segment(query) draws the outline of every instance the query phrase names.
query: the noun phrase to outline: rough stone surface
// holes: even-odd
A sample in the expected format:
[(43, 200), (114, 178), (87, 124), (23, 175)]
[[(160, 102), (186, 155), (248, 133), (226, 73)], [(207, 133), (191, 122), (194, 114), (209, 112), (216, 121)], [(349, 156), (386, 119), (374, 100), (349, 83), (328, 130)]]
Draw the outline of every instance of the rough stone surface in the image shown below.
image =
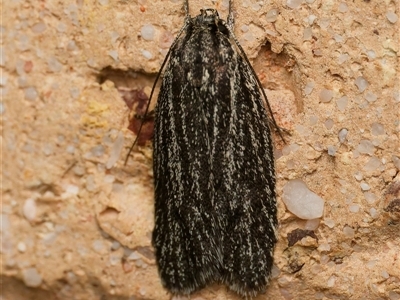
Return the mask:
[[(184, 19), (181, 1), (3, 1), (2, 6), (2, 38), (0, 52), (2, 102), (0, 107), (2, 156), (1, 261), (2, 299), (171, 299), (159, 282), (150, 240), (153, 223), (153, 194), (150, 143), (135, 151), (125, 166), (124, 160), (134, 136), (127, 128), (130, 111), (119, 93), (121, 89), (143, 91), (148, 95), (157, 71)], [(274, 277), (266, 294), (256, 299), (398, 299), (400, 294), (400, 258), (398, 185), (400, 160), (399, 145), (399, 6), (399, 1), (246, 1), (235, 1), (236, 34), (266, 89), (278, 123), (292, 133), (286, 137), (286, 146), (277, 135), (275, 140), (279, 218), (279, 242), (275, 251)], [(306, 221), (299, 219), (286, 210), (281, 197), (283, 187), (289, 180), (301, 178), (313, 192), (325, 200), (324, 214), (314, 231), (316, 239), (308, 236), (288, 247), (288, 234), (297, 229), (307, 230)], [(239, 299), (217, 283), (193, 295), (192, 299)], [(204, 1), (203, 7), (216, 7), (223, 18), (227, 12), (227, 1)], [(113, 152), (123, 133), (124, 145), (117, 161)], [(191, 14), (196, 15), (201, 7), (198, 1), (191, 1)], [(320, 94), (328, 89), (330, 101), (321, 101)], [(145, 37), (140, 37), (143, 26), (151, 26), (154, 32), (145, 31)], [(360, 151), (359, 144), (369, 144), (368, 151)], [(345, 128), (347, 136), (339, 141), (338, 135)], [(368, 184), (369, 190), (362, 190), (360, 183)]]

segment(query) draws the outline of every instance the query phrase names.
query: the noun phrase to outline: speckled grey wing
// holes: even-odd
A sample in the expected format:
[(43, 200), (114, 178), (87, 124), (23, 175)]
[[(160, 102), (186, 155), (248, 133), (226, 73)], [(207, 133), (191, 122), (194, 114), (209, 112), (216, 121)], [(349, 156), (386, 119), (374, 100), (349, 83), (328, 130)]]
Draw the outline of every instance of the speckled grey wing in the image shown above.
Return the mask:
[(154, 147), (155, 211), (156, 218), (153, 239), (158, 267), (164, 286), (172, 292), (178, 294), (188, 294), (213, 281), (224, 282), (233, 290), (244, 296), (252, 296), (265, 289), (272, 267), (272, 254), (276, 240), (275, 233), (276, 220), (275, 181), (272, 147), (268, 118), (262, 103), (262, 97), (250, 67), (238, 53), (236, 47), (229, 38), (228, 31), (221, 22), (216, 28), (190, 26), (172, 50), (170, 61), (165, 72), (156, 111)]
[(195, 58), (187, 54), (193, 47), (187, 40), (192, 37), (190, 27), (187, 34), (182, 36), (171, 53), (170, 60), (164, 74), (155, 114), (154, 155), (155, 207), (155, 225), (153, 233), (153, 243), (160, 276), (164, 286), (174, 294), (188, 294), (204, 286), (208, 283), (219, 279), (222, 260), (220, 241), (217, 233), (216, 214), (212, 204), (213, 194), (211, 170), (211, 162), (207, 129), (206, 120), (204, 102), (198, 85)]
[(268, 118), (256, 80), (249, 65), (235, 52), (233, 59), (232, 67), (228, 72), (235, 88), (231, 89), (231, 102), (229, 128), (226, 138), (223, 163), (220, 169), (222, 173), (216, 176), (222, 179), (222, 184), (216, 192), (216, 202), (222, 202), (226, 205), (224, 225), (224, 272), (223, 280), (230, 288), (243, 296), (254, 296), (260, 292), (265, 291), (271, 272), (273, 261), (273, 253), (276, 242), (277, 211), (276, 207), (274, 158), (270, 129), (268, 125)]

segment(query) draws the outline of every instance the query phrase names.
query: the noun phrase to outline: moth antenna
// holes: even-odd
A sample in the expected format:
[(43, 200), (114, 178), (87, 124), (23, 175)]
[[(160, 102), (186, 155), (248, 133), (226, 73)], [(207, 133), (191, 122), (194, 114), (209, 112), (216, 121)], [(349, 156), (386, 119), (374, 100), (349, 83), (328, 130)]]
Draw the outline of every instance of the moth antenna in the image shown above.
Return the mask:
[[(136, 144), (144, 123), (145, 118), (148, 113), (151, 102), (154, 92), (156, 85), (167, 62), (172, 50), (173, 50), (178, 40), (182, 33), (187, 28), (188, 24), (190, 21), (190, 17), (187, 12), (188, 12), (188, 6), (187, 8), (185, 4), (186, 17), (184, 26), (182, 27), (167, 53), (160, 68), (160, 70), (157, 74), (156, 78), (153, 84), (152, 88), (146, 108), (144, 116), (141, 123), (137, 134), (135, 139), (126, 156), (125, 160), (124, 165), (126, 165), (130, 155), (133, 150), (133, 149)], [(187, 5), (187, 0), (186, 3)]]
[(283, 136), (281, 127), (278, 126), (273, 114), (271, 107), (268, 101), (268, 98), (257, 75), (242, 47), (239, 43), (233, 31), (228, 27), (229, 32), (232, 38), (239, 50), (241, 55), (244, 59), (250, 68), (252, 73), (255, 78), (257, 82), (257, 84), (265, 100), (271, 119), (267, 120), (277, 129), (279, 135), (284, 143), (286, 144), (286, 141)]

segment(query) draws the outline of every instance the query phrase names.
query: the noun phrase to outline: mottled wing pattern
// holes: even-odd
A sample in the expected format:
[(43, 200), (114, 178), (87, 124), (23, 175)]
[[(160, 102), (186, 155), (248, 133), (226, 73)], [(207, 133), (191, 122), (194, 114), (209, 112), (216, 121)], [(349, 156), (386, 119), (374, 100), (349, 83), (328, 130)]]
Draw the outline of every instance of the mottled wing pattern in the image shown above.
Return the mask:
[(161, 277), (164, 284), (172, 293), (183, 294), (188, 294), (212, 281), (218, 280), (222, 264), (221, 241), (218, 237), (220, 231), (216, 225), (218, 218), (217, 213), (213, 207), (213, 181), (210, 173), (212, 162), (209, 143), (208, 129), (213, 124), (206, 124), (210, 120), (209, 111), (210, 106), (201, 95), (203, 91), (198, 76), (203, 67), (200, 63), (196, 64), (196, 59), (187, 53), (192, 47), (191, 42), (193, 26), (189, 26), (187, 34), (182, 36), (175, 48), (171, 50), (170, 61), (165, 71), (156, 109), (156, 115), (154, 141), (155, 218), (155, 226), (153, 234), (153, 243)]
[(276, 223), (275, 182), (271, 136), (266, 113), (262, 103), (262, 98), (251, 68), (241, 56), (229, 37), (229, 31), (219, 18), (217, 24), (203, 24), (199, 16), (192, 19), (184, 33), (171, 50), (170, 60), (165, 71), (156, 109), (154, 144), (155, 224), (153, 239), (158, 267), (164, 286), (175, 294), (188, 294), (214, 281), (224, 282), (233, 290), (244, 296), (252, 296), (265, 289), (271, 271), (273, 250), (276, 241), (275, 232)]

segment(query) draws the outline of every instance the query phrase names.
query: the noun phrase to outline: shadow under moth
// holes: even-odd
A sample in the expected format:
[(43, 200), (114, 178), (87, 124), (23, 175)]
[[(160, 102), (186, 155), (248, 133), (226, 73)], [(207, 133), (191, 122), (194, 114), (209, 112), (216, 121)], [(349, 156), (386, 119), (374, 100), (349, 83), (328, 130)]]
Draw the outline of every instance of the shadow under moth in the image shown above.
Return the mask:
[[(227, 21), (220, 19), (217, 10), (206, 9), (193, 19), (189, 14), (189, 6), (186, 0), (185, 5), (186, 18), (162, 65), (158, 78), (165, 67), (155, 112), (154, 150), (153, 161), (155, 192), (155, 225), (152, 238), (157, 265), (163, 286), (174, 295), (188, 295), (214, 282), (225, 284), (231, 290), (246, 298), (265, 292), (271, 274), (274, 247), (276, 243), (277, 211), (276, 205), (274, 160), (270, 124), (276, 125), (264, 91), (242, 48), (233, 34), (234, 19), (231, 0)], [(268, 110), (264, 106), (264, 97)]]

